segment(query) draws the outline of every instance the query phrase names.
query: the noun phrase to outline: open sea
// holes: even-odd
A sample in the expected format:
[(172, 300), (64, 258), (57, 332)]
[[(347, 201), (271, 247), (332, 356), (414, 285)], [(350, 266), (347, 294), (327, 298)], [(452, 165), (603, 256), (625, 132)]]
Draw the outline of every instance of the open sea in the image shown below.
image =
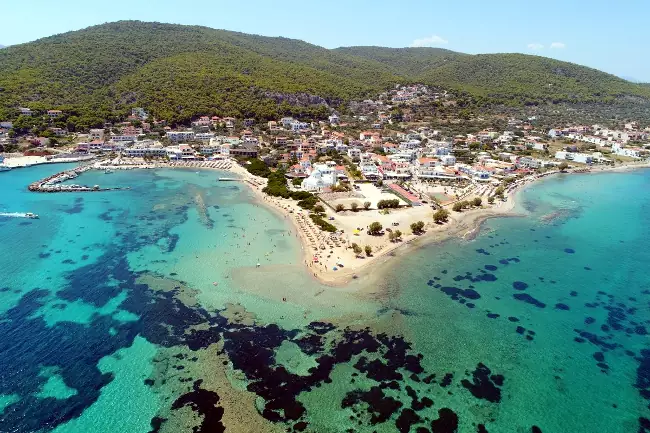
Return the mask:
[(239, 182), (216, 182), (225, 172), (180, 170), (144, 170), (84, 173), (74, 183), (132, 188), (130, 190), (95, 193), (40, 194), (27, 192), (27, 184), (67, 167), (53, 164), (0, 173), (0, 212), (34, 212), (40, 220), (0, 217), (0, 432), (88, 433), (93, 432), (298, 432), (577, 433), (581, 432), (650, 433), (650, 234), (650, 171), (550, 177), (519, 193), (516, 216), (487, 220), (476, 239), (406, 247), (374, 272), (338, 289), (317, 284), (304, 266), (299, 243), (286, 219), (255, 203), (252, 193)]

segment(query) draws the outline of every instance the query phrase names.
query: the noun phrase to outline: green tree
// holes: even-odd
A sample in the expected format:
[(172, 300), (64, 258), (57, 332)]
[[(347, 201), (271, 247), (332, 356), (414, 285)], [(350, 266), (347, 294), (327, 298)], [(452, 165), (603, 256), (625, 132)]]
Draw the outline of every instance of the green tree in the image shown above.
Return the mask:
[(495, 194), (496, 196), (502, 198), (504, 195), (505, 190), (503, 186), (500, 186), (496, 189)]
[(313, 211), (317, 213), (324, 213), (325, 211), (325, 210), (323, 206), (324, 205), (318, 204), (313, 207)]
[(402, 236), (402, 232), (400, 230), (396, 230), (393, 232), (395, 236), (395, 240), (399, 240)]
[(391, 232), (393, 231), (389, 232), (388, 237), (390, 242), (394, 242), (396, 238), (396, 236), (395, 232)]
[(303, 181), (303, 178), (295, 177), (297, 178), (292, 179), (292, 184), (297, 187), (301, 185)]
[(456, 212), (461, 212), (463, 208), (463, 206), (462, 202), (457, 202), (453, 205), (452, 210)]
[(473, 206), (478, 207), (480, 207), (482, 204), (482, 199), (479, 197), (475, 197), (472, 202)]
[(364, 202), (363, 206), (365, 210), (368, 210), (370, 208), (371, 204), (371, 202), (367, 201), (365, 202)]
[(491, 204), (493, 204), (495, 200), (494, 196), (490, 196), (488, 199), (488, 203)]
[(436, 211), (433, 215), (433, 219), (435, 223), (439, 224), (443, 223), (447, 221), (449, 216), (449, 211), (445, 209), (441, 208)]
[(364, 249), (366, 256), (371, 256), (372, 254), (372, 246), (368, 245), (367, 244), (364, 248)]
[(569, 167), (568, 164), (569, 163), (563, 162), (559, 164), (558, 167), (560, 171), (564, 171)]
[(358, 211), (358, 207), (359, 207), (358, 203), (354, 202), (349, 206), (351, 206), (351, 210), (354, 212), (357, 212)]
[(340, 204), (337, 204), (335, 209), (337, 213), (338, 212), (342, 212), (345, 208), (344, 205), (339, 203)]
[(358, 244), (354, 243), (353, 242), (351, 246), (355, 255), (358, 256), (362, 253), (362, 249)]
[(382, 231), (383, 227), (381, 223), (379, 222), (374, 222), (369, 225), (369, 231), (371, 235), (377, 235)]
[(425, 225), (426, 224), (422, 221), (418, 221), (411, 224), (410, 227), (413, 233), (414, 234), (418, 234), (422, 233)]

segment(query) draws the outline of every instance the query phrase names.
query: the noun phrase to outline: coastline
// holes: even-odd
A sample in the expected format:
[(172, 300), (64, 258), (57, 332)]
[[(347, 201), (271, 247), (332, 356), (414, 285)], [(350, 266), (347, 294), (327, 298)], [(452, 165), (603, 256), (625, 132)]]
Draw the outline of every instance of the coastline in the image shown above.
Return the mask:
[[(315, 226), (304, 209), (300, 208), (294, 200), (269, 196), (261, 192), (268, 180), (253, 175), (234, 161), (218, 168), (212, 164), (193, 161), (179, 164), (136, 164), (124, 166), (95, 164), (98, 169), (176, 168), (198, 170), (216, 170), (227, 171), (237, 175), (253, 194), (256, 204), (260, 204), (290, 222), (291, 234), (299, 240), (301, 247), (301, 261), (313, 278), (322, 284), (335, 287), (345, 286), (353, 280), (368, 276), (377, 266), (388, 263), (391, 258), (409, 248), (418, 248), (435, 243), (443, 242), (455, 237), (469, 240), (477, 236), (483, 223), (490, 218), (519, 216), (514, 212), (517, 197), (522, 191), (541, 180), (559, 174), (589, 174), (628, 171), (650, 167), (650, 163), (627, 164), (614, 167), (605, 167), (583, 171), (553, 172), (521, 179), (507, 190), (507, 201), (457, 213), (450, 210), (449, 221), (438, 225), (432, 221), (433, 210), (427, 206), (392, 211), (391, 216), (387, 217), (374, 210), (353, 213), (349, 211), (338, 213), (326, 206), (326, 217), (334, 218), (333, 223), (340, 229), (344, 229), (345, 234), (337, 238)], [(392, 243), (388, 241), (387, 236), (370, 236), (362, 232), (371, 220), (401, 220), (400, 229), (405, 230), (400, 241)], [(356, 257), (350, 248), (353, 242), (362, 245), (371, 245), (374, 251), (370, 256)], [(425, 221), (424, 233), (417, 235), (411, 234), (408, 224), (416, 220)], [(361, 234), (351, 235), (358, 224)]]

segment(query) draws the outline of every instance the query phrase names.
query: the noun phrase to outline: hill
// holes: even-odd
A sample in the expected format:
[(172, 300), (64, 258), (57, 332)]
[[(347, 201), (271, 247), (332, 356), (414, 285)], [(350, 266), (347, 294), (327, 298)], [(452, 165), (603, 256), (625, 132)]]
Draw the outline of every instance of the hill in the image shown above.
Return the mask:
[(354, 47), (336, 49), (342, 52), (364, 58), (378, 61), (390, 67), (393, 72), (406, 71), (409, 79), (432, 85), (460, 91), (491, 102), (514, 104), (535, 104), (545, 102), (557, 103), (562, 102), (580, 103), (603, 102), (608, 103), (625, 96), (637, 96), (650, 99), (650, 94), (645, 87), (610, 74), (580, 65), (538, 56), (519, 54), (490, 54), (468, 55), (435, 48), (407, 48), (401, 49), (374, 47)]
[(74, 127), (83, 128), (100, 124), (106, 119), (120, 119), (134, 106), (143, 106), (157, 117), (173, 122), (187, 122), (194, 116), (202, 114), (270, 119), (286, 114), (302, 117), (322, 117), (332, 108), (352, 99), (371, 97), (397, 83), (416, 82), (457, 90), (486, 103), (526, 104), (548, 102), (612, 102), (633, 97), (650, 101), (650, 87), (629, 82), (593, 69), (541, 57), (512, 54), (469, 55), (436, 48), (412, 48), (350, 47), (330, 50), (298, 40), (276, 37), (265, 37), (203, 27), (129, 21), (121, 21), (49, 37), (25, 44), (6, 47), (0, 51), (0, 118), (16, 118), (19, 105), (39, 110), (60, 108), (70, 115), (69, 123)]

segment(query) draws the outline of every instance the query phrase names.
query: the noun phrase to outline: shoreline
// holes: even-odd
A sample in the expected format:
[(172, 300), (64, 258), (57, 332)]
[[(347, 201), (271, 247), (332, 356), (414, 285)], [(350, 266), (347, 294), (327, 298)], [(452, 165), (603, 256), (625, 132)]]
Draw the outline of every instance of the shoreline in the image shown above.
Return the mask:
[[(433, 209), (427, 206), (392, 211), (390, 219), (410, 220), (414, 217), (425, 222), (425, 233), (418, 235), (403, 233), (401, 241), (390, 243), (385, 235), (380, 237), (363, 234), (351, 238), (351, 227), (368, 225), (362, 220), (388, 218), (380, 215), (377, 210), (362, 211), (358, 213), (347, 211), (337, 213), (325, 205), (326, 217), (334, 217), (333, 223), (340, 229), (345, 229), (345, 234), (337, 238), (315, 226), (309, 217), (309, 212), (297, 206), (297, 201), (265, 195), (262, 190), (268, 180), (253, 175), (233, 160), (225, 169), (207, 165), (211, 163), (194, 161), (180, 164), (159, 163), (142, 165), (118, 166), (97, 164), (95, 168), (118, 168), (125, 169), (148, 168), (161, 168), (226, 171), (235, 174), (248, 188), (255, 198), (254, 203), (262, 205), (289, 222), (291, 229), (290, 234), (298, 238), (301, 248), (300, 259), (312, 278), (324, 285), (335, 287), (347, 286), (353, 280), (366, 277), (376, 269), (376, 265), (385, 264), (398, 254), (403, 254), (406, 249), (414, 247), (419, 248), (435, 243), (439, 243), (455, 238), (470, 240), (477, 236), (483, 223), (492, 218), (522, 216), (514, 212), (517, 202), (517, 198), (525, 189), (541, 180), (560, 174), (590, 174), (631, 171), (650, 167), (650, 163), (629, 164), (582, 171), (552, 172), (521, 179), (507, 190), (507, 201), (477, 209), (465, 210), (459, 213), (450, 210), (449, 221), (438, 225), (432, 221)], [(350, 246), (354, 240), (361, 245), (372, 243), (373, 254), (359, 258), (354, 255)], [(410, 231), (407, 224), (403, 229)]]

